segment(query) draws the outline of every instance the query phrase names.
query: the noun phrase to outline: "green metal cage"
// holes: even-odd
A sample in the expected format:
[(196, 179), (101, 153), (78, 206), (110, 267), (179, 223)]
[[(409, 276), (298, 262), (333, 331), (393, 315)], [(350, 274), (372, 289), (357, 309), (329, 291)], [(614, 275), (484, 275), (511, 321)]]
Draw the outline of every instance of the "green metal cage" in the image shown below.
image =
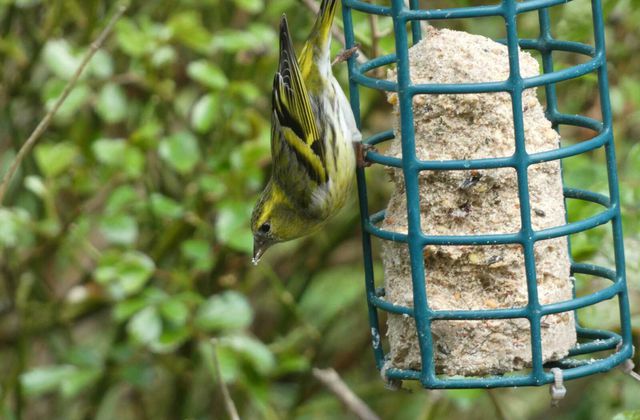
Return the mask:
[[(606, 63), (601, 0), (591, 0), (595, 46), (552, 38), (549, 9), (570, 0), (503, 0), (500, 4), (440, 9), (421, 9), (418, 0), (392, 0), (385, 6), (371, 4), (360, 0), (342, 0), (346, 48), (355, 46), (353, 11), (390, 17), (394, 24), (395, 53), (373, 59), (359, 65), (353, 56), (348, 62), (350, 98), (356, 121), (360, 125), (360, 86), (398, 93), (401, 135), (402, 158), (387, 156), (375, 151), (366, 152), (366, 160), (403, 170), (407, 199), (408, 233), (402, 234), (384, 230), (377, 225), (385, 218), (385, 211), (369, 214), (364, 168), (357, 169), (357, 177), (363, 236), (365, 280), (376, 367), (383, 370), (385, 355), (380, 337), (379, 311), (410, 316), (415, 319), (421, 358), (421, 370), (387, 369), (382, 373), (390, 380), (419, 380), (425, 388), (458, 388), (531, 386), (554, 383), (552, 368), (560, 369), (564, 379), (569, 380), (609, 370), (632, 357), (633, 351), (621, 221), (620, 204)], [(433, 161), (418, 160), (415, 149), (412, 96), (420, 94), (453, 94), (506, 92), (511, 96), (515, 137), (515, 153), (508, 157), (463, 160)], [(425, 235), (420, 226), (418, 178), (420, 171), (488, 169), (507, 167), (517, 170), (521, 228), (517, 233), (464, 236)], [(426, 245), (493, 245), (497, 244), (519, 244), (524, 252), (528, 302), (525, 307), (487, 310), (435, 310), (430, 308), (425, 282), (429, 275), (424, 266), (423, 250)], [(409, 72), (409, 37), (415, 45), (421, 38), (420, 21), (488, 17), (504, 19), (507, 37), (500, 41), (508, 47), (510, 74), (507, 80), (497, 82), (450, 84), (413, 84)], [(532, 365), (530, 370), (502, 376), (476, 377), (446, 377), (436, 374), (435, 369), (431, 323), (436, 320), (479, 320), (525, 318), (530, 322)], [(533, 230), (531, 220), (527, 169), (530, 165), (566, 158), (604, 147), (608, 177), (609, 195), (571, 188), (564, 188), (565, 199), (585, 200), (600, 205), (603, 211), (586, 219), (543, 230)], [(615, 270), (571, 260), (571, 275), (581, 273), (609, 280), (611, 285), (594, 293), (545, 306), (538, 301), (534, 249), (535, 242), (582, 232), (609, 223), (613, 233)], [(619, 333), (580, 327), (576, 313), (576, 330), (580, 342), (564, 360), (543, 364), (541, 336), (541, 318), (546, 315), (576, 310), (616, 297), (619, 303), (620, 322)], [(540, 153), (526, 153), (522, 99), (523, 90), (542, 86), (546, 89), (546, 116), (557, 130), (560, 124), (587, 128), (596, 133), (591, 139)], [(412, 272), (413, 308), (395, 305), (384, 299), (384, 290), (375, 287), (371, 236), (408, 244)], [(580, 77), (593, 72), (597, 74), (602, 121), (580, 115), (571, 115), (560, 112), (556, 92), (556, 83)], [(541, 54), (544, 74), (533, 77), (521, 77), (518, 58), (518, 48), (536, 50)], [(536, 39), (523, 39), (518, 36), (517, 17), (526, 13), (537, 13), (540, 31)], [(560, 70), (554, 70), (552, 55), (554, 51), (572, 52), (588, 57), (586, 62)], [(397, 81), (379, 79), (366, 74), (373, 69), (391, 64), (397, 66)], [(373, 134), (364, 141), (372, 146), (394, 138), (393, 130)], [(609, 356), (588, 362), (578, 356), (609, 350)]]

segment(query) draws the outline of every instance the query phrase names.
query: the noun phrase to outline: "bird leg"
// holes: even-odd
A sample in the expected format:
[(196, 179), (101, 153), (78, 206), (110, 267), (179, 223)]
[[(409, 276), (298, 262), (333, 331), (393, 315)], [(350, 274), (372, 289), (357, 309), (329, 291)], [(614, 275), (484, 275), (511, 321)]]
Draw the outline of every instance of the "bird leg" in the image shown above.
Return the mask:
[(354, 141), (353, 146), (355, 151), (356, 159), (356, 164), (358, 168), (363, 168), (372, 166), (372, 162), (366, 160), (366, 153), (369, 151), (374, 151), (376, 150), (374, 146), (369, 144), (363, 143), (359, 141)]
[(342, 62), (346, 61), (357, 53), (361, 46), (358, 42), (352, 48), (346, 49), (339, 53), (332, 62), (332, 66)]

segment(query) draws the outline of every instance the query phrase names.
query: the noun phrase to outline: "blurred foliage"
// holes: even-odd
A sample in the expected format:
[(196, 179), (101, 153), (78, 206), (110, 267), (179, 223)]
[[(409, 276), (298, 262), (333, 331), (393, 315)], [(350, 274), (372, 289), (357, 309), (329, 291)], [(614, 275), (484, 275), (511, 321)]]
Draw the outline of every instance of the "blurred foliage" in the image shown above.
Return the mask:
[[(122, 419), (225, 418), (214, 361), (216, 356), (243, 418), (350, 418), (334, 397), (310, 377), (312, 366), (334, 366), (382, 418), (494, 418), (497, 411), (485, 390), (421, 392), (386, 391), (373, 364), (363, 286), (357, 210), (353, 201), (327, 228), (312, 237), (275, 247), (257, 268), (250, 266), (251, 236), (247, 221), (254, 201), (269, 172), (270, 89), (277, 58), (277, 20), (286, 11), (296, 40), (301, 43), (312, 23), (313, 14), (297, 0), (180, 0), (134, 2), (54, 119), (53, 124), (23, 164), (0, 213), (0, 418)], [(112, 11), (113, 2), (98, 0), (0, 0), (0, 168), (6, 170), (18, 149), (61, 92)], [(628, 264), (637, 339), (640, 322), (639, 303), (640, 119), (640, 0), (605, 0), (612, 100), (619, 157)], [(637, 385), (619, 372), (571, 382), (566, 402), (549, 414), (547, 389), (499, 390), (494, 394), (510, 418), (542, 418), (551, 415), (574, 419), (638, 418)], [(577, 0), (553, 10), (555, 35), (561, 38), (591, 42), (591, 20), (588, 1)], [(569, 184), (604, 192), (608, 189), (602, 154), (595, 153), (565, 160), (564, 171)], [(600, 116), (594, 76), (558, 85), (561, 111)], [(610, 231), (600, 228), (571, 238), (576, 258), (611, 264)], [(393, 50), (390, 19), (378, 21), (379, 44), (372, 45), (370, 19), (355, 13), (357, 36), (368, 56)], [(365, 135), (388, 126), (389, 111), (381, 94), (364, 89), (362, 97)], [(610, 302), (582, 313), (584, 324), (615, 329), (618, 321)], [(371, 207), (382, 208), (389, 191), (380, 168), (371, 168)], [(492, 36), (502, 36), (500, 20), (453, 22), (454, 27)], [(572, 221), (594, 214), (592, 206), (571, 201), (568, 214)], [(537, 17), (529, 14), (519, 22), (522, 32), (535, 37)], [(562, 133), (566, 142), (578, 141), (592, 134), (573, 129)], [(558, 53), (557, 68), (580, 62), (578, 57)], [(578, 283), (581, 293), (598, 286), (584, 280)], [(334, 68), (345, 87), (346, 65)], [(429, 1), (431, 7), (451, 7), (450, 1)], [(458, 0), (455, 5), (469, 5), (472, 1)]]

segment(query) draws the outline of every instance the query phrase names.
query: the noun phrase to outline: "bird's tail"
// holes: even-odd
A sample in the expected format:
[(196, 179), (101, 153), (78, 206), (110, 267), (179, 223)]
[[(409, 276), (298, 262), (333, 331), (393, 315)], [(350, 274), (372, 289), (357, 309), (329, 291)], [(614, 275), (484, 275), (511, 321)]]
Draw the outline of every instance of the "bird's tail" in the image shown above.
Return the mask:
[(310, 40), (314, 43), (316, 48), (319, 48), (322, 52), (328, 51), (331, 37), (331, 30), (332, 24), (337, 7), (338, 0), (322, 0), (318, 16), (311, 33)]

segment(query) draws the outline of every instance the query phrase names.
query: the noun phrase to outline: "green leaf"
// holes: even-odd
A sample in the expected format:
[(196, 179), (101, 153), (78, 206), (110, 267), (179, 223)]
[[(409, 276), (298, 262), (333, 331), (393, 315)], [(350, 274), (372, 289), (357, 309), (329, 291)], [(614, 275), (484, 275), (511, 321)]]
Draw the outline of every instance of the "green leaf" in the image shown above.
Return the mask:
[(212, 42), (212, 49), (219, 50), (231, 53), (235, 53), (241, 51), (269, 50), (270, 49), (275, 50), (277, 43), (277, 36), (273, 28), (267, 25), (259, 23), (254, 23), (247, 29), (240, 30), (232, 29), (226, 29), (216, 32)]
[(216, 201), (222, 197), (227, 191), (227, 187), (220, 177), (212, 174), (203, 174), (199, 180), (199, 186), (207, 195), (212, 201)]
[(123, 212), (134, 207), (135, 203), (139, 202), (140, 198), (138, 193), (131, 185), (122, 185), (114, 190), (109, 197), (105, 206), (104, 214), (114, 214)]
[(262, 11), (264, 7), (264, 4), (262, 0), (234, 0), (234, 2), (238, 7), (251, 13), (258, 13)]
[(199, 133), (205, 133), (210, 131), (215, 122), (218, 120), (219, 112), (217, 108), (215, 96), (209, 94), (202, 96), (194, 106), (191, 116), (191, 123), (195, 131)]
[(30, 175), (25, 177), (24, 184), (25, 188), (32, 192), (39, 197), (44, 197), (47, 193), (47, 188), (41, 178), (35, 175)]
[(260, 88), (253, 83), (248, 81), (235, 81), (231, 83), (229, 90), (242, 99), (245, 103), (250, 104), (254, 102), (259, 99), (262, 95)]
[(267, 346), (257, 339), (244, 335), (233, 335), (235, 336), (224, 337), (219, 340), (220, 346), (228, 348), (241, 355), (244, 360), (250, 363), (255, 370), (262, 375), (266, 375), (273, 371), (276, 365), (274, 356)]
[(68, 374), (62, 381), (60, 390), (63, 397), (70, 398), (75, 396), (90, 386), (99, 379), (102, 373), (102, 369), (96, 368), (86, 368), (84, 369), (76, 369)]
[(130, 299), (117, 303), (113, 311), (113, 315), (114, 319), (118, 322), (124, 321), (128, 319), (136, 313), (144, 308), (148, 305), (148, 301), (143, 297), (135, 297)]
[(127, 245), (133, 244), (137, 240), (138, 234), (138, 227), (136, 219), (126, 214), (105, 215), (101, 220), (100, 225), (100, 230), (107, 241), (114, 244)]
[(162, 315), (162, 317), (174, 326), (178, 327), (182, 327), (186, 322), (188, 318), (189, 314), (189, 309), (187, 305), (181, 300), (177, 298), (172, 298), (160, 304), (160, 312)]
[(122, 162), (122, 157), (127, 147), (127, 145), (123, 139), (110, 139), (102, 138), (93, 142), (92, 146), (92, 150), (98, 161), (109, 166), (119, 166)]
[(22, 245), (25, 246), (30, 244), (32, 237), (29, 224), (30, 224), (30, 218), (29, 214), (26, 210), (17, 208), (15, 209), (11, 209), (2, 207), (0, 210), (0, 246), (9, 248)]
[(152, 193), (150, 196), (150, 205), (153, 212), (156, 216), (171, 219), (175, 219), (180, 218), (184, 214), (184, 210), (180, 204), (174, 200), (170, 198), (159, 193)]
[(185, 175), (190, 173), (198, 162), (200, 158), (200, 153), (197, 140), (190, 132), (183, 131), (166, 138), (160, 143), (159, 150), (160, 157), (164, 160), (178, 172)]
[(167, 24), (173, 38), (190, 48), (202, 53), (206, 53), (210, 48), (211, 35), (203, 26), (200, 14), (192, 10), (175, 14), (170, 19)]
[(251, 324), (253, 317), (253, 312), (251, 307), (245, 297), (240, 293), (233, 291), (227, 291), (220, 294), (212, 296), (200, 305), (197, 312), (195, 320), (195, 325), (199, 328), (206, 331), (217, 331), (236, 330), (246, 328)]
[(153, 49), (154, 45), (150, 41), (148, 36), (128, 18), (121, 18), (116, 24), (115, 29), (115, 33), (117, 41), (121, 49), (127, 54), (133, 57), (139, 57), (143, 55), (148, 51)]
[(49, 40), (45, 45), (42, 52), (43, 60), (47, 67), (58, 77), (64, 80), (69, 80), (74, 74), (80, 64), (80, 59), (75, 57), (72, 53), (69, 45), (67, 41), (63, 39), (55, 39), (53, 40)]
[(139, 312), (131, 318), (127, 325), (127, 331), (134, 341), (141, 344), (149, 344), (157, 340), (162, 332), (162, 321), (155, 307), (147, 307)]
[(243, 252), (250, 253), (253, 246), (253, 236), (249, 224), (252, 208), (252, 203), (228, 200), (219, 204), (215, 227), (216, 236), (220, 242), (227, 245), (232, 248)]
[(71, 374), (75, 371), (75, 367), (68, 365), (58, 365), (56, 366), (48, 366), (35, 368), (25, 373), (20, 376), (20, 382), (23, 390), (27, 396), (38, 396), (58, 389), (61, 383)]
[(141, 175), (145, 164), (145, 158), (141, 151), (134, 146), (129, 144), (125, 140), (119, 139), (106, 139), (102, 138), (93, 142), (92, 146), (92, 150), (98, 161), (110, 167), (121, 169), (131, 178), (136, 178)]
[(196, 239), (190, 239), (181, 243), (181, 252), (184, 257), (192, 262), (194, 269), (201, 271), (208, 271), (212, 268), (215, 261), (212, 252), (210, 243), (208, 241)]
[(173, 329), (163, 331), (163, 332), (158, 339), (149, 344), (150, 349), (157, 353), (169, 353), (174, 351), (190, 338), (190, 333), (189, 329), (185, 327)]
[(101, 118), (106, 122), (110, 124), (115, 124), (124, 120), (127, 116), (127, 98), (122, 88), (118, 85), (114, 83), (107, 83), (102, 88), (98, 96), (96, 107), (96, 111)]
[[(308, 288), (305, 292), (300, 302), (299, 307), (301, 311), (310, 322), (320, 328), (328, 324), (337, 317), (340, 312), (345, 310), (360, 298), (362, 291), (362, 286), (359, 280), (360, 276), (359, 271), (349, 266), (339, 266), (321, 272), (313, 277)], [(337, 289), (341, 293), (334, 293)], [(331, 295), (330, 299), (326, 298)]]
[(147, 287), (141, 294), (123, 301), (117, 303), (113, 311), (114, 318), (117, 322), (121, 322), (127, 320), (145, 307), (159, 304), (167, 299), (167, 294), (163, 291), (154, 287)]
[(36, 161), (40, 169), (45, 176), (49, 178), (53, 178), (67, 170), (78, 156), (79, 152), (76, 146), (70, 142), (63, 141), (54, 144), (44, 143), (37, 145), (34, 152)]
[(177, 55), (174, 48), (166, 45), (159, 48), (153, 52), (151, 59), (152, 64), (157, 68), (168, 66), (174, 63), (177, 59)]
[(187, 74), (194, 80), (213, 90), (221, 90), (228, 86), (228, 79), (220, 68), (213, 64), (205, 60), (198, 60), (189, 64), (187, 68)]
[(234, 380), (240, 371), (239, 360), (235, 353), (231, 350), (219, 345), (215, 347), (210, 340), (200, 340), (198, 344), (198, 349), (205, 366), (215, 382), (218, 380), (218, 374), (214, 359), (217, 356), (218, 363), (220, 368), (220, 375), (224, 382), (229, 382)]
[(113, 61), (109, 53), (103, 49), (99, 49), (94, 55), (90, 62), (88, 66), (88, 70), (99, 79), (105, 79), (113, 75)]
[[(77, 84), (71, 91), (58, 110), (54, 118), (55, 121), (63, 124), (70, 123), (75, 118), (77, 118), (79, 110), (89, 101), (91, 95), (91, 91), (87, 85), (83, 84)], [(47, 111), (50, 111), (53, 107), (59, 96), (62, 92), (62, 89), (56, 90), (61, 86), (52, 85), (54, 90), (46, 92), (46, 96), (49, 98), (45, 104)], [(44, 87), (47, 89), (48, 85)]]
[(122, 157), (122, 166), (124, 171), (130, 178), (134, 179), (138, 178), (143, 174), (145, 163), (145, 157), (141, 151), (137, 148), (133, 146), (130, 146), (125, 149), (124, 155)]
[(640, 410), (629, 410), (631, 411), (625, 411), (617, 414), (611, 419), (614, 420), (640, 420)]
[(124, 253), (116, 251), (111, 251), (103, 254), (98, 263), (98, 267), (94, 272), (95, 277), (98, 282), (106, 286), (112, 295), (118, 300), (136, 293), (142, 289), (153, 273), (155, 269), (155, 265), (152, 259), (140, 252), (136, 251), (128, 251)]
[(480, 398), (484, 395), (486, 391), (479, 389), (458, 389), (454, 390), (447, 390), (445, 391), (448, 398), (449, 398), (458, 406), (464, 409), (471, 409), (477, 402), (478, 398)]

